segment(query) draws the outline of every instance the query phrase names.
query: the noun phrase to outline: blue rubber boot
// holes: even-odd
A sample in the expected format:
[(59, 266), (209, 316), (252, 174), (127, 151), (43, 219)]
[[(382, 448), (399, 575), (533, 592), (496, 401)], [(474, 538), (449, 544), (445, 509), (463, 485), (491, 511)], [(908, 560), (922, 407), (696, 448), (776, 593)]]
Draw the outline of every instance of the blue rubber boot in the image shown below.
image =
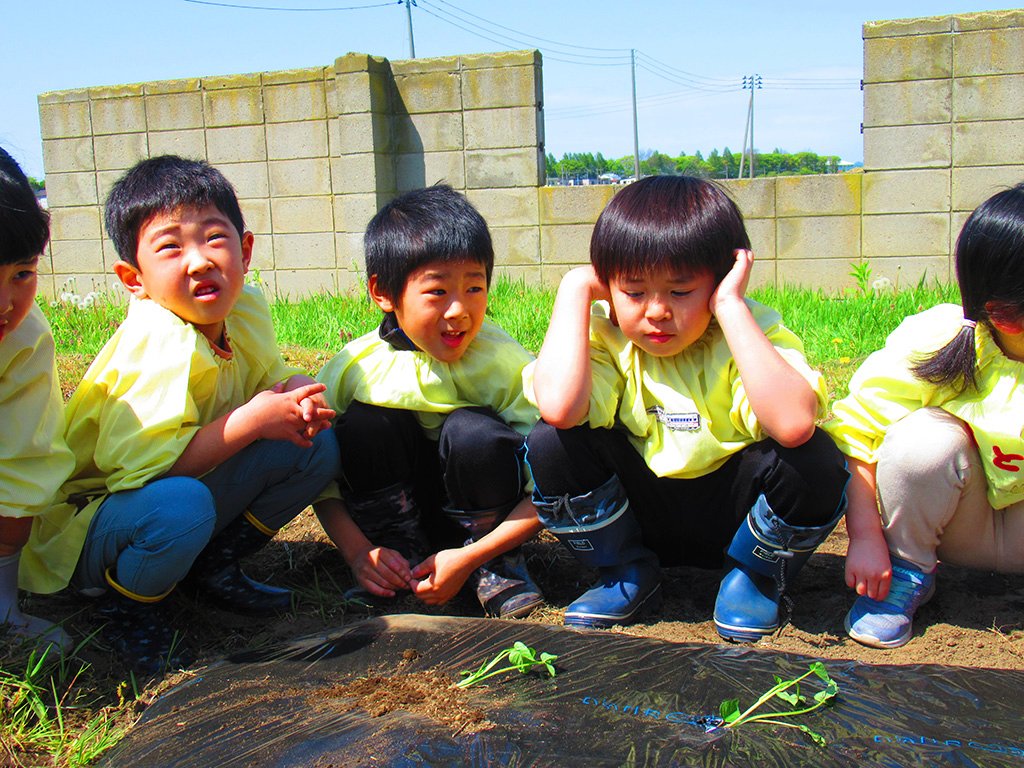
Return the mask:
[(547, 498), (535, 493), (534, 498), (540, 520), (582, 564), (599, 569), (598, 581), (567, 608), (564, 619), (565, 625), (592, 628), (604, 628), (635, 623), (646, 610), (657, 609), (661, 600), (659, 564), (656, 555), (643, 545), (641, 530), (629, 507), (629, 502), (618, 476), (614, 475), (595, 491), (576, 497)]
[[(499, 555), (475, 570), (468, 580), (487, 616), (497, 618), (523, 618), (544, 603), (543, 596), (529, 574), (521, 548), (517, 547)], [(446, 515), (465, 529), (471, 537), (465, 544), (481, 539), (501, 524), (515, 506), (517, 502), (501, 508), (468, 511), (449, 508), (443, 509)]]
[(815, 527), (796, 527), (788, 525), (775, 514), (762, 493), (734, 536), (726, 554), (736, 563), (722, 580), (715, 605), (714, 620), (719, 635), (728, 641), (742, 643), (755, 642), (775, 632), (780, 627), (779, 602), (785, 600), (788, 583), (794, 579), (815, 549), (827, 538), (845, 511), (845, 496), (837, 514), (826, 525)]

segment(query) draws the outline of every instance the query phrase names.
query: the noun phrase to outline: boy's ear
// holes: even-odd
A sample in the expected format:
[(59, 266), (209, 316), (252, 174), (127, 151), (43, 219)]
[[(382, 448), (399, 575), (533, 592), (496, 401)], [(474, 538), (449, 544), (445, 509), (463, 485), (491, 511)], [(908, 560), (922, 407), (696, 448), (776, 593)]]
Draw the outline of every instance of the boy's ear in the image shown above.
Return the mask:
[(370, 295), (373, 300), (385, 313), (395, 312), (396, 305), (392, 298), (381, 289), (376, 273), (368, 278), (368, 290)]
[(143, 284), (141, 271), (127, 262), (120, 260), (114, 263), (113, 268), (116, 275), (129, 292), (135, 297), (141, 299), (148, 298)]
[(1002, 302), (990, 301), (985, 303), (985, 310), (989, 320), (996, 329), (1005, 334), (1018, 335), (1024, 333), (1024, 320), (1015, 309)]
[(247, 230), (242, 234), (241, 241), (241, 249), (244, 274), (248, 272), (252, 256), (254, 244), (254, 236), (252, 232)]

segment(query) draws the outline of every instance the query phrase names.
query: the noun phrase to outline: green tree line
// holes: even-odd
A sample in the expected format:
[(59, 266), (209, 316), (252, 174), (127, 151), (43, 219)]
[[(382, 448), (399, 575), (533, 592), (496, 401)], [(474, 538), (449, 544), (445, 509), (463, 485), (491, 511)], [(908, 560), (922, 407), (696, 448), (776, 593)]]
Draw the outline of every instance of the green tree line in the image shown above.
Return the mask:
[[(705, 158), (699, 150), (692, 155), (682, 152), (677, 156), (671, 156), (655, 150), (641, 154), (640, 166), (642, 175), (677, 174), (719, 179), (726, 178), (738, 178), (741, 156), (727, 147), (720, 151), (715, 149)], [(549, 152), (546, 157), (547, 176), (551, 178), (596, 180), (599, 175), (612, 173), (624, 178), (633, 176), (635, 160), (631, 154), (620, 158), (606, 158), (600, 153), (573, 153), (565, 153), (559, 161)], [(839, 170), (840, 157), (836, 156), (823, 156), (809, 151), (791, 153), (776, 149), (769, 153), (755, 151), (755, 176), (799, 175), (833, 173)], [(744, 166), (744, 176), (749, 175), (749, 157)]]

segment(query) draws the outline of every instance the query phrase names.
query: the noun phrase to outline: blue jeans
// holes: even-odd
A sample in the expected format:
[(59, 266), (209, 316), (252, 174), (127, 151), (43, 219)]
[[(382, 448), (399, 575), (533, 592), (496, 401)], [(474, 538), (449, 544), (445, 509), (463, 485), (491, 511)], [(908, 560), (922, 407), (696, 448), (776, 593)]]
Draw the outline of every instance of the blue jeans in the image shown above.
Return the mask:
[(248, 509), (255, 518), (272, 531), (283, 526), (301, 512), (339, 472), (338, 445), (331, 429), (318, 434), (311, 449), (304, 449), (286, 441), (257, 441), (239, 452), (202, 477), (166, 477), (151, 482), (141, 488), (113, 493), (101, 504), (91, 522), (72, 582), (76, 588), (89, 592), (107, 587), (104, 573), (108, 568), (115, 572), (118, 583), (136, 595), (161, 596), (183, 578), (208, 541)]

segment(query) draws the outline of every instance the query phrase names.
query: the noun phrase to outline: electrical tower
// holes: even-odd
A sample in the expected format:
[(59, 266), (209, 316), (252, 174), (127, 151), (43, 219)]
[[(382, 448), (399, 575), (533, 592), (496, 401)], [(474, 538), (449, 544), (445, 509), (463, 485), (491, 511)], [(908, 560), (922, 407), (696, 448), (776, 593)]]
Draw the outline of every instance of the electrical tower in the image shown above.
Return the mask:
[(754, 110), (754, 90), (762, 88), (762, 78), (758, 73), (743, 77), (742, 86), (744, 90), (750, 89), (747, 118), (745, 128), (738, 178), (742, 178), (749, 136), (749, 150), (750, 156), (749, 177), (753, 180), (755, 171), (754, 150), (754, 124), (753, 120)]

